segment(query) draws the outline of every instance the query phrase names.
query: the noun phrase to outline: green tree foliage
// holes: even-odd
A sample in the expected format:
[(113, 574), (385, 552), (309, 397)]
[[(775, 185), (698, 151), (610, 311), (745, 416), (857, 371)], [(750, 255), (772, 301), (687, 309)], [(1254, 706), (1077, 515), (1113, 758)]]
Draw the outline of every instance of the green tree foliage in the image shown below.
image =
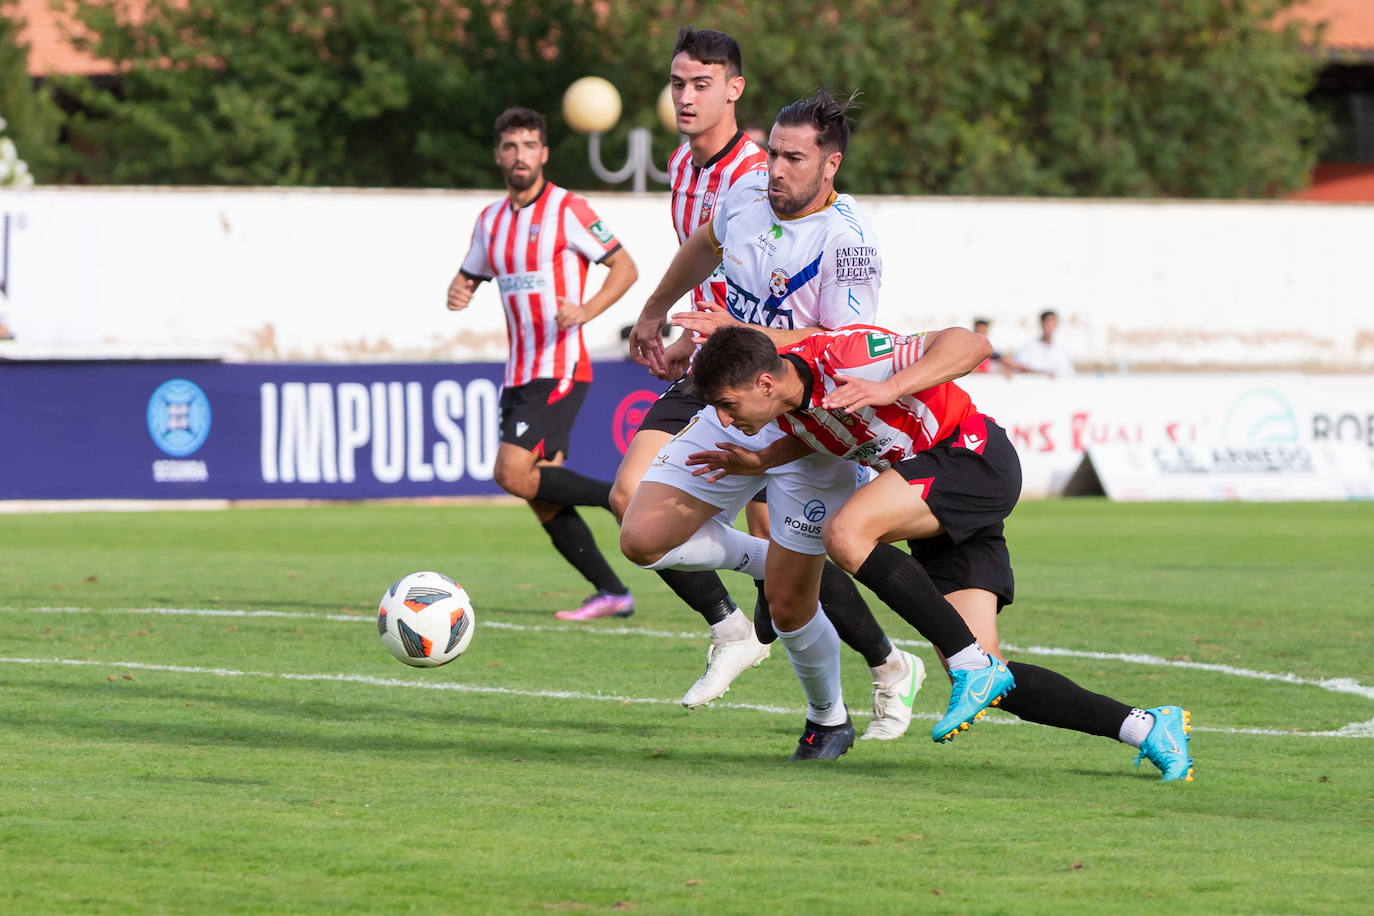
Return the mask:
[(37, 88), (28, 72), (28, 47), (18, 40), (22, 20), (15, 15), (11, 4), (0, 4), (0, 116), (6, 121), (2, 134), (13, 140), (20, 158), (25, 162), (36, 180), (45, 181), (54, 177), (57, 158), (61, 116), (48, 88)]
[(491, 123), (507, 105), (520, 104), (548, 111), (556, 107), (563, 88), (592, 64), (567, 36), (592, 30), (590, 13), (573, 0), (513, 0), (469, 4), (429, 0), (152, 0), (135, 16), (127, 0), (90, 0), (70, 7), (91, 33), (80, 45), (114, 64), (121, 77), (114, 87), (69, 78), (61, 84), (81, 106), (69, 129), (96, 153), (79, 166), (85, 181), (113, 182), (419, 187), (493, 184)]
[[(558, 113), (562, 90), (579, 75), (604, 75), (622, 89), (626, 116), (603, 144), (609, 167), (620, 165), (628, 125), (652, 126), (676, 28), (686, 22), (732, 32), (743, 45), (748, 88), (739, 108), (741, 124), (766, 127), (779, 107), (821, 85), (863, 91), (863, 107), (840, 184), (860, 193), (1227, 197), (1272, 195), (1302, 185), (1315, 158), (1319, 120), (1304, 100), (1316, 70), (1294, 33), (1271, 27), (1272, 15), (1290, 0), (1043, 0), (856, 0), (831, 6), (796, 0), (744, 5), (732, 0), (282, 0), (153, 0), (135, 25), (120, 0), (91, 0), (82, 6), (94, 53), (116, 61), (125, 75), (118, 91), (71, 84), (85, 111), (71, 125), (99, 151), (86, 169), (91, 180), (122, 181), (419, 186), (494, 186), (489, 125), (508, 104), (525, 104), (550, 114), (555, 178), (576, 187), (596, 186), (585, 163), (585, 140), (568, 132)], [(654, 146), (661, 162), (676, 139), (659, 127)]]

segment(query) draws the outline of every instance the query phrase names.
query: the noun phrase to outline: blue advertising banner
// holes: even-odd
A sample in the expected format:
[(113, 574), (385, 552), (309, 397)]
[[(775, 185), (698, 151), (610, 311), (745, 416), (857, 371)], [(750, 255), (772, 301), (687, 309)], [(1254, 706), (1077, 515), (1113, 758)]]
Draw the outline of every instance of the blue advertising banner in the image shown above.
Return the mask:
[[(353, 499), (493, 494), (501, 492), (492, 479), (497, 452), (501, 364), (240, 364), (141, 362), (0, 363), (0, 499)], [(635, 429), (663, 386), (632, 362), (596, 363), (595, 378), (574, 429), (567, 465), (595, 477), (611, 479)]]

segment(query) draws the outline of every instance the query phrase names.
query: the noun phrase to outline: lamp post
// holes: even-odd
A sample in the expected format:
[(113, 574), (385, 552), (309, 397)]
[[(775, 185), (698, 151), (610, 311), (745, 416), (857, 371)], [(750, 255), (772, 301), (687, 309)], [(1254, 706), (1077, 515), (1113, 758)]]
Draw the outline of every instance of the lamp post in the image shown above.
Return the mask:
[[(563, 116), (573, 130), (588, 135), (590, 165), (598, 178), (613, 185), (633, 177), (633, 191), (640, 192), (646, 191), (647, 177), (666, 185), (669, 175), (654, 165), (651, 152), (652, 134), (648, 128), (634, 127), (629, 130), (627, 160), (624, 166), (614, 171), (607, 169), (601, 162), (600, 136), (617, 123), (622, 108), (619, 93), (611, 83), (603, 78), (591, 76), (575, 80), (565, 92), (562, 103)], [(676, 130), (676, 119), (669, 90), (666, 86), (659, 97), (656, 107), (661, 121), (671, 130)]]

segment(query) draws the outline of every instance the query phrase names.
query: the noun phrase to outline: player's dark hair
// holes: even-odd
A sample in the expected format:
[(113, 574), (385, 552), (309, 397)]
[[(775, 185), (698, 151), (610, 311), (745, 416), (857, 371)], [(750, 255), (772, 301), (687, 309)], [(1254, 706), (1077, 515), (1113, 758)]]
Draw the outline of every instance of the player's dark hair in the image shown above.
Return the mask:
[(671, 58), (685, 52), (692, 59), (705, 64), (719, 64), (723, 66), (727, 80), (742, 75), (742, 55), (739, 45), (733, 37), (721, 31), (707, 29), (697, 30), (690, 25), (686, 25), (679, 28)]
[(1042, 323), (1048, 318), (1052, 316), (1057, 318), (1057, 312), (1053, 310), (1046, 310), (1039, 314), (1039, 321)]
[(822, 85), (814, 94), (789, 104), (780, 111), (774, 122), (776, 126), (812, 126), (817, 132), (817, 145), (825, 152), (846, 152), (851, 130), (848, 113), (858, 108), (859, 91), (853, 91), (846, 100), (832, 95), (828, 87)]
[(704, 401), (711, 404), (724, 390), (752, 384), (759, 374), (765, 372), (779, 373), (782, 369), (782, 358), (772, 340), (762, 331), (743, 325), (731, 325), (716, 330), (697, 353), (693, 364), (692, 377), (698, 396)]
[(525, 129), (537, 131), (540, 137), (541, 145), (548, 146), (546, 121), (543, 115), (531, 109), (520, 107), (512, 107), (505, 110), (496, 120), (494, 127), (495, 144), (499, 145), (502, 135), (509, 130)]

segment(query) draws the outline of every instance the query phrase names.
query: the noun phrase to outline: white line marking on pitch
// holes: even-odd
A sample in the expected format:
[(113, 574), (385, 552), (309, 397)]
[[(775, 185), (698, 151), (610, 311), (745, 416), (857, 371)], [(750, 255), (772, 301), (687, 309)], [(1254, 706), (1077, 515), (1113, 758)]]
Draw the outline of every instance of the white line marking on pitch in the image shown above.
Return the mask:
[[(526, 690), (451, 682), (428, 682), (350, 674), (267, 672), (222, 668), (169, 665), (122, 661), (104, 661), (80, 659), (0, 657), (0, 664), (47, 665), (114, 668), (186, 674), (205, 674), (224, 677), (248, 677), (298, 681), (337, 682), (372, 686), (449, 691), (466, 693), (614, 702), (625, 704), (678, 705), (677, 700), (570, 691)], [(1374, 720), (1329, 731), (1286, 731), (1271, 729), (1193, 727), (1193, 731), (1283, 737), (1344, 737), (1363, 738), (1374, 737)], [(779, 714), (796, 715), (801, 709), (759, 704), (716, 702), (711, 707)], [(1001, 725), (1025, 724), (1019, 718), (998, 718), (983, 720)], [(913, 718), (935, 721), (938, 717), (933, 714), (916, 714)], [(864, 717), (870, 714), (854, 710), (853, 717)]]
[[(1272, 673), (1219, 664), (1176, 660), (1144, 654), (1115, 653), (1002, 643), (1008, 651), (1034, 655), (1082, 658), (1207, 671), (1247, 678), (1306, 686), (1374, 699), (1374, 689), (1349, 678), (1308, 679), (1289, 673)], [(105, 613), (244, 618), (271, 618), (374, 623), (373, 615), (314, 614), (266, 610), (163, 608), (131, 608), (105, 609), (45, 607), (36, 608), (0, 607), (0, 611), (64, 614), (86, 614)], [(509, 693), (526, 696), (585, 699), (607, 699), (622, 702), (675, 704), (673, 700), (537, 691), (514, 691), (502, 688), (449, 684), (424, 684), (393, 679), (371, 679), (350, 675), (277, 675), (261, 672), (241, 672), (216, 669), (180, 669), (175, 666), (142, 666), (150, 669), (196, 673), (246, 674), (308, 680), (338, 680), (394, 686), (409, 686), (486, 693)], [(629, 635), (683, 639), (703, 639), (702, 634), (620, 627), (532, 625), (483, 620), (483, 627), (528, 632), (569, 632), (594, 635)], [(1337, 730), (1315, 732), (1194, 726), (1194, 731), (1275, 736), (1340, 737), (1374, 737), (1374, 720), (1348, 724)], [(796, 711), (788, 708), (717, 702), (716, 706), (774, 713)], [(930, 645), (922, 640), (892, 639), (894, 645), (922, 647)], [(107, 663), (137, 667), (140, 663)], [(86, 664), (78, 660), (67, 660), (65, 664)], [(23, 662), (27, 660), (0, 659), (0, 662)], [(1017, 720), (995, 720), (1009, 724)]]

